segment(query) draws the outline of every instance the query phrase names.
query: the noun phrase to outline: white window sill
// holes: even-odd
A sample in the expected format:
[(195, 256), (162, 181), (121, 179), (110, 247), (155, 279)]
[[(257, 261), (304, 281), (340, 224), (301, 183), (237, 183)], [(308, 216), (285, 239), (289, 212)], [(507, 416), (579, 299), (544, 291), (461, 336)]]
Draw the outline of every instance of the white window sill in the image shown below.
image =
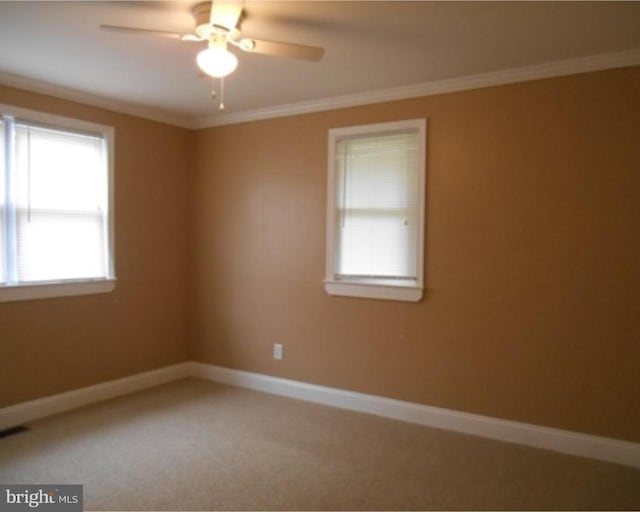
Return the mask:
[(61, 297), (108, 293), (112, 291), (115, 287), (115, 279), (100, 279), (97, 280), (61, 281), (51, 282), (43, 282), (14, 285), (0, 285), (0, 302), (8, 302)]
[(328, 294), (332, 295), (402, 301), (415, 302), (420, 301), (423, 295), (423, 288), (414, 282), (403, 283), (390, 280), (385, 283), (384, 281), (372, 280), (344, 281), (342, 280), (325, 280), (325, 289)]

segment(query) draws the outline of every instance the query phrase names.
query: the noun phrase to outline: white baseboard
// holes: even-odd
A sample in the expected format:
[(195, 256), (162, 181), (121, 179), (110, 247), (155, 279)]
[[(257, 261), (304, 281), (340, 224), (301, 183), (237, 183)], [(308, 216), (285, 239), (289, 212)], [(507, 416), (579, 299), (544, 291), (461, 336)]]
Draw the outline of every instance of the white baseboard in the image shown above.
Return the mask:
[(198, 377), (218, 382), (317, 403), (386, 417), (423, 425), (509, 442), (636, 467), (640, 468), (640, 443), (636, 443), (485, 416), (338, 389), (200, 363), (193, 363), (192, 375)]
[(360, 393), (195, 362), (186, 362), (95, 385), (14, 405), (0, 409), (0, 430), (34, 420), (187, 377), (196, 377), (217, 382), (317, 403), (472, 435), (616, 463), (640, 468), (640, 443), (636, 443), (485, 416)]
[(192, 363), (187, 362), (161, 368), (98, 384), (5, 407), (0, 409), (0, 430), (19, 425), (31, 421), (94, 403), (134, 392), (193, 375)]

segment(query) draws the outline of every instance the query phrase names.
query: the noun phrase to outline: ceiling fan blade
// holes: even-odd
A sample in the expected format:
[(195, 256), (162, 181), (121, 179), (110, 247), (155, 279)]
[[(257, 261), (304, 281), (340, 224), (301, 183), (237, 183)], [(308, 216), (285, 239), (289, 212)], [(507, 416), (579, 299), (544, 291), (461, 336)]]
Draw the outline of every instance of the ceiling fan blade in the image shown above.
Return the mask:
[(317, 61), (321, 60), (324, 54), (324, 49), (322, 48), (296, 44), (254, 39), (244, 39), (239, 43), (240, 48), (248, 52), (306, 60), (311, 61)]
[(187, 41), (192, 41), (197, 42), (202, 41), (202, 38), (194, 34), (185, 34), (168, 31), (160, 30), (131, 27), (108, 25), (100, 25), (100, 29), (106, 31), (144, 35), (152, 35)]
[(213, 0), (210, 13), (210, 23), (215, 26), (219, 26), (231, 31), (236, 27), (241, 16), (244, 2), (243, 0), (221, 0), (219, 1)]

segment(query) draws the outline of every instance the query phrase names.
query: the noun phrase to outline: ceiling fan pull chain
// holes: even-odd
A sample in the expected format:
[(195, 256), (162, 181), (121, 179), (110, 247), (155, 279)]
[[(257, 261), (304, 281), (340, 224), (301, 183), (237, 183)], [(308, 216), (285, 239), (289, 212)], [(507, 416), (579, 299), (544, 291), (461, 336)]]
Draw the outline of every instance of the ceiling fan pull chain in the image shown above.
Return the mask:
[(220, 110), (224, 110), (224, 77), (221, 77), (220, 80), (220, 104), (219, 108)]

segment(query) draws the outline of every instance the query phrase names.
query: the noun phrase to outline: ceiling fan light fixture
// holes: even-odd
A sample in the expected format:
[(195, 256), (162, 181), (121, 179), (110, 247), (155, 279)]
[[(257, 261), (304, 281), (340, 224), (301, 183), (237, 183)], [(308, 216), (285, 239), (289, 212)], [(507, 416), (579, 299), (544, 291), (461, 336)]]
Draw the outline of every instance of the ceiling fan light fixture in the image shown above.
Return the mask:
[(197, 63), (200, 69), (205, 73), (213, 77), (220, 78), (227, 76), (235, 70), (238, 64), (237, 57), (223, 46), (213, 45), (208, 48), (200, 52), (197, 56)]

